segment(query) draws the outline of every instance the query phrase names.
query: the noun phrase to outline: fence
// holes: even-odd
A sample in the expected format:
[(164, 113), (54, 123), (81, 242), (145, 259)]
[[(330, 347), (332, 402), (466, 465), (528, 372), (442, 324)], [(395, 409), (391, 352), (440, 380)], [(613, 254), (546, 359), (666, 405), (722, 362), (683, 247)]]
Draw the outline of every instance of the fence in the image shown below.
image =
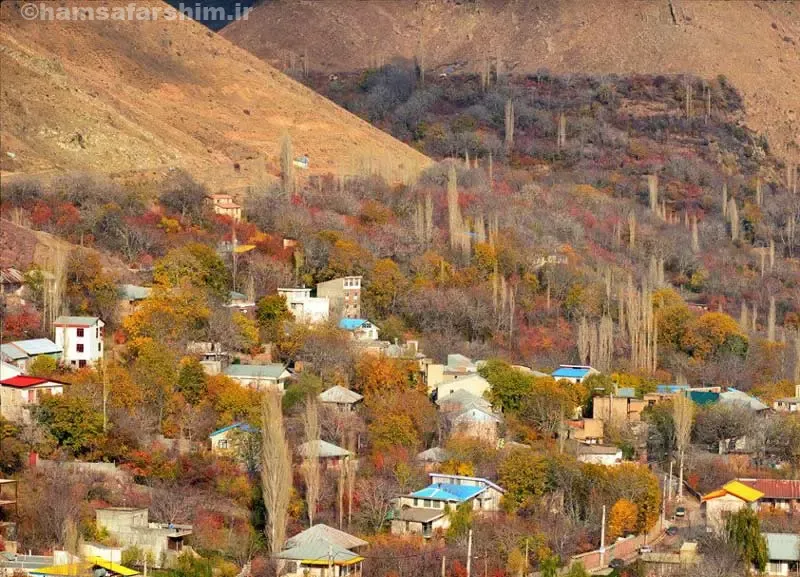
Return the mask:
[(621, 539), (606, 547), (603, 556), (599, 550), (592, 551), (578, 555), (572, 557), (568, 566), (578, 563), (582, 564), (587, 571), (593, 571), (607, 566), (609, 561), (615, 558), (627, 559), (635, 555), (639, 548), (646, 543), (652, 543), (660, 539), (663, 535), (664, 529), (660, 519), (647, 535), (638, 535), (627, 538)]

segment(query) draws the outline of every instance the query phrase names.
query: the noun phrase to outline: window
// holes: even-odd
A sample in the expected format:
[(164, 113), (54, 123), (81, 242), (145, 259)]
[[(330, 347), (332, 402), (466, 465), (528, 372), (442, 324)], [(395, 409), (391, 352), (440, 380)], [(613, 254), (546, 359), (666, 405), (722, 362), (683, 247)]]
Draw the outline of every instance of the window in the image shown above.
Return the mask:
[(227, 449), (228, 447), (228, 440), (226, 439), (220, 439), (217, 443), (218, 448), (221, 449)]
[(97, 348), (98, 352), (102, 352), (102, 343), (99, 342)]
[(79, 360), (78, 363), (79, 368), (83, 368), (85, 367), (87, 363), (86, 360)]
[(84, 337), (84, 328), (78, 328), (76, 329), (77, 333), (77, 337)]
[(77, 343), (76, 346), (76, 351), (79, 353), (83, 353), (84, 351), (84, 344), (82, 343)]
[(432, 502), (430, 499), (426, 499), (424, 500), (424, 504), (423, 506), (427, 508), (431, 508), (432, 506)]
[(418, 506), (418, 502), (419, 500), (418, 498), (414, 498), (413, 500), (413, 504), (415, 507)]

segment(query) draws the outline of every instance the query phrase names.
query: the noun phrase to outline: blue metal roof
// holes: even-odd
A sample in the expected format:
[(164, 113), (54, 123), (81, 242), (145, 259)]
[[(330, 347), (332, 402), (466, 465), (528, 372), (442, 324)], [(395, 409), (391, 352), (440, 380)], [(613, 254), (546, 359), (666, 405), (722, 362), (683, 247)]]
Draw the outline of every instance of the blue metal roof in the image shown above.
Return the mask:
[(555, 378), (583, 378), (590, 372), (590, 368), (583, 368), (563, 366), (555, 370), (551, 375)]
[(470, 486), (440, 483), (435, 483), (427, 487), (411, 494), (411, 497), (417, 498), (438, 500), (459, 502), (459, 503), (467, 501), (475, 497), (486, 489), (480, 486)]
[(678, 393), (685, 390), (689, 388), (689, 385), (668, 384), (661, 384), (656, 386), (656, 392), (660, 394), (673, 394)]
[(340, 320), (338, 327), (342, 329), (351, 331), (359, 329), (363, 325), (368, 321), (365, 319), (360, 319), (344, 318)]
[(706, 405), (713, 404), (719, 401), (720, 395), (719, 393), (706, 391), (695, 391), (689, 390), (688, 393), (691, 400), (695, 403), (699, 405)]

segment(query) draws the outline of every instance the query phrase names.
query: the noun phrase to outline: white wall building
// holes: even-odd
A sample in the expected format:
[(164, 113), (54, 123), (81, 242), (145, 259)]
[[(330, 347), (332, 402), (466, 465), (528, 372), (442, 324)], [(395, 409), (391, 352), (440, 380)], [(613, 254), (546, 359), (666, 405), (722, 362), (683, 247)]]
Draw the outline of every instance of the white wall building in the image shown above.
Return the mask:
[(287, 306), (294, 316), (297, 321), (313, 324), (327, 321), (330, 313), (330, 302), (328, 298), (324, 297), (311, 297), (311, 288), (278, 288), (278, 293), (286, 299)]
[(85, 366), (94, 364), (103, 358), (104, 348), (103, 340), (105, 323), (97, 317), (71, 316), (59, 316), (54, 323), (55, 339), (56, 344), (63, 348), (63, 359), (64, 363), (80, 368)]

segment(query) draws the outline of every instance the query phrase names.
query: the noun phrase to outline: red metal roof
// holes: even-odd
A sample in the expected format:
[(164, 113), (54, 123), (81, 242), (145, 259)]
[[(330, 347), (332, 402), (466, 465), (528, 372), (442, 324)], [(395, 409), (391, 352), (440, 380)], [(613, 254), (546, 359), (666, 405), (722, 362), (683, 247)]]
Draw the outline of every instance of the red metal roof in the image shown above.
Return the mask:
[(26, 388), (45, 384), (54, 385), (64, 385), (65, 383), (49, 379), (20, 375), (0, 381), (0, 385), (18, 388)]
[(800, 480), (785, 480), (763, 479), (739, 479), (740, 482), (749, 486), (765, 494), (763, 499), (771, 499), (800, 500)]

